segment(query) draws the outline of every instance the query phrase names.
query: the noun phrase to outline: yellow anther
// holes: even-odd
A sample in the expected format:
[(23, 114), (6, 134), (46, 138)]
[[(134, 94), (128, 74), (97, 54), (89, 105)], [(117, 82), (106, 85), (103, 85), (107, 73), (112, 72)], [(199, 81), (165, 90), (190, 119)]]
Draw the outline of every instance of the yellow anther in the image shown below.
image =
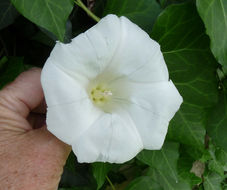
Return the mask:
[(91, 90), (90, 95), (91, 93), (91, 100), (92, 98), (93, 102), (97, 103), (101, 102), (99, 103), (104, 103), (106, 101), (112, 96), (112, 92), (111, 91), (101, 87), (102, 86), (97, 86)]

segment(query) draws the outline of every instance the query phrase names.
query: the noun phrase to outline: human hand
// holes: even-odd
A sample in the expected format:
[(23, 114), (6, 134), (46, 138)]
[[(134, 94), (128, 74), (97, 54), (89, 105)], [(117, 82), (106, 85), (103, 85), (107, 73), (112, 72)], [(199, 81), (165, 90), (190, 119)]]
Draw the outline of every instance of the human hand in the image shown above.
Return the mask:
[(58, 188), (58, 184), (62, 173), (65, 162), (71, 149), (71, 147), (60, 141), (47, 130), (45, 124), (45, 113), (46, 109), (44, 101), (44, 97), (40, 82), (40, 76), (41, 70), (37, 68), (32, 69), (23, 73), (13, 82), (0, 91), (0, 190), (53, 190)]

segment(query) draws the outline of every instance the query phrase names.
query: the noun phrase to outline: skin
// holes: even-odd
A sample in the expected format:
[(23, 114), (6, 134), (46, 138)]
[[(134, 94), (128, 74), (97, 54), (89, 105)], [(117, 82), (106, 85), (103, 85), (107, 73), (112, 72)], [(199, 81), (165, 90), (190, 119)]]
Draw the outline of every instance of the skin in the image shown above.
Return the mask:
[(47, 130), (45, 124), (45, 116), (46, 108), (44, 100), (44, 97), (40, 82), (41, 69), (34, 68), (23, 73), (13, 82), (0, 91), (0, 184), (1, 190), (52, 190), (57, 189), (63, 169), (63, 167), (72, 148), (60, 141)]

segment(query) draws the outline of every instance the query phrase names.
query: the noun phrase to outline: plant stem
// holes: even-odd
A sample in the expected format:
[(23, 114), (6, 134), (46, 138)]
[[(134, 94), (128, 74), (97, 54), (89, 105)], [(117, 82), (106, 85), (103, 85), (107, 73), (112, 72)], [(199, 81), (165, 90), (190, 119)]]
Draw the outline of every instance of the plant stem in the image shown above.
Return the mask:
[(76, 0), (75, 3), (76, 4), (84, 10), (91, 18), (97, 22), (99, 22), (100, 18), (98, 17), (93, 13), (85, 6), (81, 0)]
[(110, 185), (111, 186), (112, 190), (116, 190), (114, 186), (108, 176), (107, 175), (105, 176)]

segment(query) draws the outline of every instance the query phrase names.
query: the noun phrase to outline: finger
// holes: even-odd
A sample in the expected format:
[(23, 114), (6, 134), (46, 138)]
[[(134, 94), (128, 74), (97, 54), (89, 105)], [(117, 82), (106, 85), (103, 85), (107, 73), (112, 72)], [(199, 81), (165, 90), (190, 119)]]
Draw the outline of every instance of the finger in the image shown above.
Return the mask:
[(40, 104), (39, 106), (38, 104), (38, 107), (37, 107), (31, 111), (34, 113), (45, 114), (46, 114), (47, 109), (47, 105), (46, 104), (45, 99), (43, 99)]
[(37, 129), (45, 126), (46, 124), (46, 115), (44, 114), (31, 112), (28, 116), (27, 119), (28, 123), (29, 121), (30, 127), (31, 125), (33, 129)]
[(40, 81), (41, 69), (35, 68), (33, 68), (28, 71), (24, 72), (18, 76), (15, 80), (15, 81), (8, 85), (1, 91), (0, 92), (0, 104), (10, 110), (19, 114), (25, 118), (28, 116), (29, 112), (35, 108), (39, 105), (40, 105), (44, 98), (44, 97)]

